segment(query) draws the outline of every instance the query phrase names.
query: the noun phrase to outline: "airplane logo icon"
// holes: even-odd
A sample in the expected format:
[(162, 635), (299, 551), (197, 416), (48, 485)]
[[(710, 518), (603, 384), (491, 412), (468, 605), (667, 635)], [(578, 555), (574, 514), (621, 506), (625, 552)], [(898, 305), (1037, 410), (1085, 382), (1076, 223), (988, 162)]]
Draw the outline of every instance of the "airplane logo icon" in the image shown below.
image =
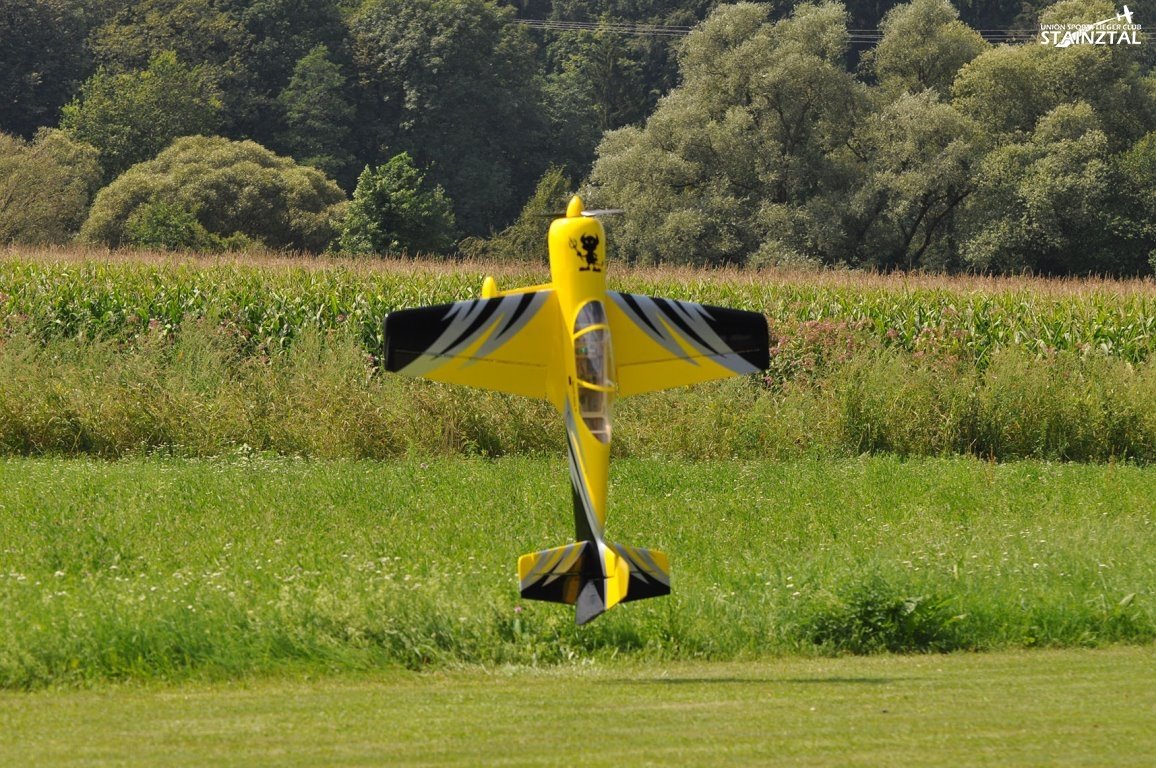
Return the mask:
[(1057, 25), (1042, 30), (1041, 43), (1052, 44), (1057, 48), (1067, 48), (1074, 45), (1093, 44), (1091, 45), (1140, 44), (1138, 26), (1133, 26), (1133, 13), (1125, 4), (1122, 11), (1114, 16), (1097, 22), (1077, 26)]

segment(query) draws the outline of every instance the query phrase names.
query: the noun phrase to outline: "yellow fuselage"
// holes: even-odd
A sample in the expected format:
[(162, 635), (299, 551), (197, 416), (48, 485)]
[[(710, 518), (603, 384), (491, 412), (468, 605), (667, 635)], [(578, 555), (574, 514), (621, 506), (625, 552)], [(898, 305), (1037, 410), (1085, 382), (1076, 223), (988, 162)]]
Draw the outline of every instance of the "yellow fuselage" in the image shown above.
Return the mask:
[[(565, 416), (576, 494), (576, 517), (580, 501), (587, 514), (587, 520), (576, 519), (580, 539), (601, 540), (606, 517), (611, 428), (610, 420), (615, 377), (610, 330), (604, 313), (607, 298), (605, 236), (602, 225), (596, 218), (583, 216), (578, 211), (567, 211), (567, 217), (555, 220), (550, 228), (548, 242), (552, 279), (559, 305), (563, 342), (558, 348), (573, 351), (564, 355), (565, 379), (555, 382), (561, 391), (551, 393), (551, 399)], [(602, 371), (591, 371), (590, 359), (599, 359), (591, 351), (600, 346)]]
[(626, 596), (630, 576), (627, 562), (605, 544), (604, 531), (607, 510), (612, 408), (617, 373), (606, 310), (607, 298), (605, 232), (599, 219), (581, 215), (581, 200), (573, 199), (566, 217), (555, 220), (549, 229), (548, 244), (552, 280), (558, 301), (564, 343), (558, 346), (573, 353), (564, 355), (565, 382), (557, 381), (564, 390), (550, 393), (552, 400), (565, 417), (577, 540), (588, 541), (598, 551), (595, 560), (605, 581), (604, 601), (607, 609)]

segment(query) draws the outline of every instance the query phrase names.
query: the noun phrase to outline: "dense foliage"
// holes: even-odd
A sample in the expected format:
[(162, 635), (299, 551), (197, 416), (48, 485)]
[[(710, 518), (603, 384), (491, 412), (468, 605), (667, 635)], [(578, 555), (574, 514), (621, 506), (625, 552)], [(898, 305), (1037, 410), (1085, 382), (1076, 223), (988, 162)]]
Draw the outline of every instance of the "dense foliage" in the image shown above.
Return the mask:
[(402, 152), (378, 168), (366, 168), (359, 178), (338, 242), (339, 250), (350, 253), (436, 252), (446, 250), (452, 243), (455, 224), (451, 205), (441, 187), (428, 188), (423, 175), (414, 165), (408, 154)]
[[(643, 262), (672, 259), (712, 263), (785, 263), (803, 261), (882, 268), (1135, 274), (1147, 272), (1156, 247), (1146, 200), (1147, 179), (1123, 165), (1151, 148), (1145, 137), (1156, 125), (1152, 80), (1141, 77), (1136, 54), (1118, 47), (1076, 46), (1064, 50), (1037, 44), (991, 47), (962, 23), (946, 0), (915, 0), (886, 14), (881, 42), (865, 58), (859, 79), (845, 69), (848, 40), (846, 7), (833, 3), (798, 6), (790, 17), (775, 21), (765, 6), (743, 3), (719, 9), (687, 39), (681, 50), (682, 83), (658, 107), (646, 124), (609, 132), (600, 146), (591, 181), (601, 203), (628, 208), (619, 241), (626, 258)], [(1111, 3), (1059, 3), (1040, 17), (1047, 23), (1113, 16)]]
[[(456, 235), (469, 237), (473, 252), (528, 257), (526, 244), (478, 247), (478, 240), (508, 227), (549, 173), (583, 181), (596, 203), (628, 209), (612, 233), (629, 261), (704, 264), (844, 264), (874, 268), (1129, 275), (1150, 273), (1156, 256), (1156, 51), (1141, 31), (1139, 44), (1049, 46), (1031, 34), (1041, 22), (1083, 24), (1116, 16), (1112, 0), (1036, 0), (1016, 5), (928, 0), (724, 4), (706, 0), (539, 0), (514, 6), (492, 0), (149, 0), (105, 4), (88, 0), (0, 0), (0, 127), (10, 148), (52, 126), (96, 150), (103, 185), (151, 160), (175, 139), (196, 133), (253, 142), (321, 171), (351, 195), (362, 173), (405, 153), (431, 189), (441, 187), (452, 204)], [(52, 226), (0, 228), (2, 242), (64, 242), (76, 233), (92, 202), (86, 167), (77, 166), (78, 184), (60, 199)], [(152, 212), (138, 242), (162, 246), (176, 231), (199, 232), (181, 211)], [(1156, 23), (1156, 1), (1135, 0), (1131, 11), (1141, 28)], [(18, 220), (19, 199), (0, 199), (0, 219)], [(993, 42), (993, 30), (1024, 30), (1015, 43)], [(213, 233), (212, 223), (190, 208), (195, 224)], [(242, 236), (271, 243), (262, 233), (241, 228)], [(308, 243), (311, 250), (337, 246), (332, 239)]]
[(20, 242), (32, 244), (60, 242), (69, 238), (81, 225), (84, 215), (99, 185), (100, 171), (96, 149), (90, 145), (69, 139), (62, 131), (47, 128), (39, 130), (34, 139), (26, 142), (14, 137), (0, 134), (0, 242)]
[(178, 137), (213, 133), (219, 123), (220, 100), (216, 95), (214, 85), (203, 67), (189, 67), (181, 63), (173, 52), (169, 51), (154, 57), (143, 71), (115, 74), (100, 70), (84, 84), (77, 99), (63, 107), (60, 127), (76, 140), (90, 144), (98, 149), (106, 181), (110, 181), (134, 165), (151, 159)]
[[(235, 142), (221, 138), (191, 136), (178, 139), (152, 160), (135, 165), (99, 193), (79, 236), (84, 240), (116, 246), (133, 242), (132, 231), (140, 231), (142, 216), (176, 222), (182, 212), (195, 218), (193, 231), (199, 238), (201, 230), (223, 238), (239, 236), (245, 245), (259, 244), (274, 248), (321, 250), (333, 238), (339, 213), (345, 202), (342, 191), (319, 171), (277, 155), (252, 142)], [(137, 238), (136, 244), (203, 247), (201, 242), (169, 243)]]

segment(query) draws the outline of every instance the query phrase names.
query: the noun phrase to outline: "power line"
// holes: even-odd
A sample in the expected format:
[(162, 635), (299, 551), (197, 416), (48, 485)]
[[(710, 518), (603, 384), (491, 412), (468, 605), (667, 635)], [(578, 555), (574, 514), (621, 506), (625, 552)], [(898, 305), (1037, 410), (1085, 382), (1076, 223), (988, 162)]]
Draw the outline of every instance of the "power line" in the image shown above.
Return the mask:
[(531, 28), (553, 31), (601, 31), (638, 36), (679, 37), (687, 35), (694, 28), (689, 26), (658, 25), (610, 22), (587, 22), (552, 20), (524, 19), (514, 19), (518, 23)]
[[(568, 31), (597, 31), (636, 36), (666, 37), (670, 38), (683, 37), (693, 31), (693, 26), (645, 24), (622, 22), (591, 22), (537, 19), (515, 19), (515, 22), (532, 29), (563, 32)], [(1037, 39), (1039, 33), (1035, 30), (976, 30), (985, 41), (995, 43), (1026, 42)], [(847, 29), (848, 39), (853, 43), (877, 43), (883, 38), (883, 31), (879, 29)]]

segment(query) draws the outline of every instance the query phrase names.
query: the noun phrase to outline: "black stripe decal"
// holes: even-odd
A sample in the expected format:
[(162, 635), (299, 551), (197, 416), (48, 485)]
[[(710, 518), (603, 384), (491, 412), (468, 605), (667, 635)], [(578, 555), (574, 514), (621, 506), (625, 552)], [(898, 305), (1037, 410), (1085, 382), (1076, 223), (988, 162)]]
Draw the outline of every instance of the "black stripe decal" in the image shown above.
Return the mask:
[(633, 295), (626, 293), (619, 293), (618, 295), (630, 308), (634, 314), (634, 320), (650, 329), (653, 334), (661, 336), (665, 335), (662, 331), (654, 326), (638, 304)]
[[(692, 340), (700, 351), (708, 351), (712, 354), (721, 354), (721, 352), (701, 338), (698, 334), (677, 311), (667, 299), (653, 299), (663, 313), (667, 320), (677, 327), (684, 335)], [(709, 324), (705, 317), (701, 319)]]
[(478, 315), (466, 330), (456, 339), (443, 350), (439, 350), (436, 354), (450, 354), (452, 350), (456, 350), (461, 345), (465, 344), (487, 322), (490, 317), (496, 310), (501, 301), (500, 299), (490, 299), (484, 303)]
[(513, 327), (521, 316), (526, 312), (533, 302), (534, 294), (527, 293), (522, 295), (516, 308), (509, 318), (502, 329), (503, 333), (507, 328)]

